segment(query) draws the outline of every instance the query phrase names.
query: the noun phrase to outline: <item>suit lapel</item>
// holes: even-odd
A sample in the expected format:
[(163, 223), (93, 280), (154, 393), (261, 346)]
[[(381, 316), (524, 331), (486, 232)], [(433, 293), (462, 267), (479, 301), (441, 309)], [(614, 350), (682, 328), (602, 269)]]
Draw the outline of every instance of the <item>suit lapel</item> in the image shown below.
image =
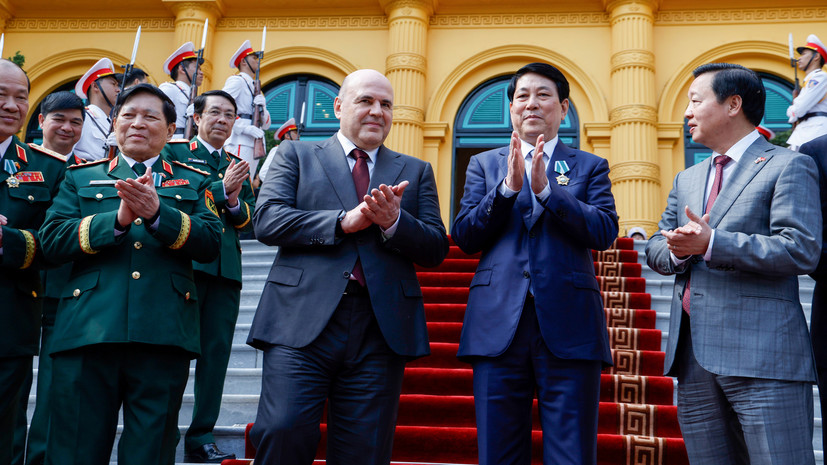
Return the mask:
[[(688, 186), (689, 193), (686, 196), (685, 203), (692, 211), (698, 215), (703, 215), (705, 191), (707, 184), (709, 172), (712, 161), (712, 156), (694, 166), (695, 169), (689, 169), (685, 172), (690, 179), (683, 185)], [(683, 205), (678, 205), (678, 213), (680, 218), (684, 220), (679, 222), (681, 225), (688, 221), (683, 210)], [(697, 186), (703, 186), (699, 190)]]
[(374, 188), (378, 188), (380, 184), (392, 185), (397, 184), (397, 179), (399, 175), (404, 167), (404, 162), (401, 158), (399, 153), (389, 150), (383, 144), (377, 153), (374, 168), (370, 180), (368, 192)]
[[(710, 219), (709, 224), (713, 229), (718, 225), (742, 191), (749, 183), (767, 164), (774, 154), (775, 147), (759, 137), (745, 152), (737, 164), (729, 182), (724, 178), (725, 185), (718, 196), (710, 212)], [(759, 157), (764, 157), (762, 161)]]
[(347, 161), (344, 152), (335, 135), (314, 147), (315, 154), (323, 170), (327, 176), (333, 189), (340, 201), (343, 207), (347, 210), (354, 208), (358, 203), (352, 175)]

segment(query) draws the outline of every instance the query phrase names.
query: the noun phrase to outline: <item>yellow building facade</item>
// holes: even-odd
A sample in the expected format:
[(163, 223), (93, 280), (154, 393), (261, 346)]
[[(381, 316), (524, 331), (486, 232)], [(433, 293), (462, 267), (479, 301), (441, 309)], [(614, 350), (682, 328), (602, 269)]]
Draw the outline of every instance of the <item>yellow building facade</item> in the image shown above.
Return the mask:
[(32, 85), (29, 120), (43, 96), (77, 79), (102, 56), (122, 65), (129, 60), (137, 27), (143, 27), (136, 65), (148, 72), (154, 85), (167, 79), (161, 64), (185, 40), (200, 44), (205, 19), (209, 18), (202, 90), (220, 88), (234, 70), (228, 67), (229, 58), (246, 38), (258, 49), (263, 27), (267, 27), (267, 43), (261, 70), (262, 85), (297, 74), (314, 75), (338, 83), (350, 72), (364, 67), (384, 71), (395, 88), (394, 126), (386, 143), (390, 148), (430, 161), (435, 170), (443, 218), (450, 225), (453, 185), (463, 179), (465, 166), (455, 166), (455, 133), (458, 111), (471, 93), (485, 82), (510, 74), (528, 62), (545, 61), (558, 67), (570, 81), (572, 103), (577, 107), (579, 147), (608, 159), (622, 234), (631, 226), (643, 226), (650, 233), (655, 230), (675, 174), (685, 167), (684, 114), (692, 69), (713, 60), (737, 63), (784, 81), (793, 81), (786, 38), (791, 31), (800, 46), (809, 32), (827, 39), (827, 7), (822, 0), (792, 0), (784, 3), (761, 0), (582, 0), (578, 1), (518, 0), (293, 0), (27, 0), (0, 0), (0, 31), (5, 33), (4, 57), (21, 51)]

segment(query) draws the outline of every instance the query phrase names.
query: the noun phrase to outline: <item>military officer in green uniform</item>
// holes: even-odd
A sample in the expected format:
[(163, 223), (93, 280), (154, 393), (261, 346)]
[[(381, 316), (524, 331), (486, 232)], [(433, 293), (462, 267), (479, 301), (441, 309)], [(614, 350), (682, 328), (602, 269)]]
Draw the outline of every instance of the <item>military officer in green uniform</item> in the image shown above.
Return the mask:
[[(27, 434), (26, 411), (29, 396), (21, 396), (21, 409), (18, 413), (18, 428), (15, 439), (16, 445), (15, 464), (23, 464), (23, 450), (25, 450), (25, 462), (29, 465), (39, 465), (44, 462), (48, 424), (48, 393), (51, 380), (51, 357), (46, 355), (49, 351), (47, 346), (54, 328), (54, 321), (62, 288), (68, 279), (71, 268), (71, 262), (56, 268), (50, 268), (41, 272), (44, 289), (42, 305), (40, 352), (43, 356), (38, 358), (38, 371), (35, 408)], [(60, 91), (48, 95), (41, 103), (41, 112), (37, 119), (43, 132), (42, 144), (28, 144), (32, 151), (42, 153), (58, 159), (67, 158), (67, 166), (86, 161), (73, 156), (73, 148), (80, 138), (84, 122), (84, 103), (76, 94), (66, 91)]]
[(14, 432), (21, 396), (28, 398), (28, 389), (22, 389), (31, 373), (33, 356), (37, 354), (40, 329), (42, 287), (39, 270), (43, 262), (37, 229), (41, 226), (47, 209), (56, 194), (64, 173), (65, 157), (32, 151), (13, 135), (22, 128), (28, 109), (29, 81), (24, 72), (15, 64), (7, 60), (0, 60), (0, 463), (7, 464), (12, 462)]
[(191, 140), (168, 144), (165, 148), (174, 159), (193, 165), (210, 172), (211, 187), (223, 224), (220, 257), (209, 263), (194, 263), (194, 274), (199, 298), (200, 316), (201, 357), (196, 361), (194, 389), (195, 403), (192, 420), (185, 437), (185, 462), (202, 463), (216, 463), (236, 457), (218, 449), (212, 432), (219, 414), (225, 377), (229, 360), (235, 326), (239, 310), (242, 278), (239, 232), (252, 230), (251, 216), (254, 209), (254, 198), (249, 180), (249, 166), (245, 161), (223, 150), (225, 141), (229, 138), (236, 116), (237, 108), (232, 97), (224, 91), (214, 90), (202, 94), (194, 99), (194, 119), (198, 129), (198, 135)]
[(46, 464), (75, 465), (108, 465), (118, 422), (118, 410), (123, 406), (123, 429), (118, 448), (119, 465), (174, 464), (178, 413), (188, 375), (189, 361), (200, 353), (197, 294), (192, 272), (192, 260), (208, 262), (216, 258), (220, 245), (221, 224), (210, 188), (209, 174), (159, 154), (174, 131), (175, 112), (171, 101), (156, 87), (142, 83), (125, 91), (115, 107), (114, 129), (121, 154), (115, 158), (70, 167), (40, 232), (45, 256), (54, 262), (73, 262), (73, 268), (63, 293), (50, 346), (53, 363)]

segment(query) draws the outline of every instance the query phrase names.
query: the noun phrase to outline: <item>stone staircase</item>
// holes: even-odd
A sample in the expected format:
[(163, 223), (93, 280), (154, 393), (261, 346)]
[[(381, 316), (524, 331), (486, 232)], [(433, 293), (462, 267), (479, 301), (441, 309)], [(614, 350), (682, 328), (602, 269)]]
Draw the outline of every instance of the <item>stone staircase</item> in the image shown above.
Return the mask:
[[(247, 424), (255, 419), (261, 380), (261, 353), (245, 344), (256, 307), (274, 257), (276, 249), (253, 241), (242, 241), (243, 285), (240, 310), (233, 341), (233, 348), (226, 380), (222, 407), (215, 432), (218, 445), (223, 450), (235, 453), (240, 458), (244, 456), (244, 431)], [(668, 335), (669, 311), (673, 279), (658, 274), (646, 267), (644, 253), (645, 241), (636, 241), (635, 248), (639, 254), (639, 263), (643, 264), (642, 277), (646, 278), (646, 292), (651, 294), (653, 310), (657, 311), (657, 328), (663, 332), (661, 348), (665, 348)], [(819, 405), (817, 388), (814, 386), (815, 416), (815, 431), (813, 443), (817, 464), (824, 465), (823, 447), (821, 438), (822, 422)], [(187, 386), (179, 419), (182, 433), (189, 423), (193, 408), (193, 392), (192, 379), (195, 371), (191, 369), (189, 382)], [(810, 312), (814, 282), (808, 277), (800, 277), (801, 298), (808, 321)], [(33, 411), (35, 399), (34, 389), (29, 398), (29, 419)], [(183, 462), (183, 445), (179, 444), (176, 461)], [(112, 463), (116, 461), (116, 450), (112, 450)]]

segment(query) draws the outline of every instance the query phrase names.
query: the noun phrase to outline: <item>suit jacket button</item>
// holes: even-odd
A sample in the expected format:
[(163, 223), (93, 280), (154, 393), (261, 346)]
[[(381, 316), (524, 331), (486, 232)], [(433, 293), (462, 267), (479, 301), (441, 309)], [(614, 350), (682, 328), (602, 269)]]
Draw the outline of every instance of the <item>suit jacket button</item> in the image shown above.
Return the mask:
[(140, 250), (142, 247), (142, 243), (138, 241), (137, 241), (133, 244), (135, 249)]
[(101, 199), (103, 198), (103, 194), (102, 193), (98, 193), (95, 195), (96, 199)]
[(175, 196), (176, 200), (180, 200), (179, 201), (182, 199), (181, 195), (177, 194)]
[(524, 271), (523, 274), (524, 277), (526, 278), (530, 278), (530, 273), (528, 271)]
[(323, 238), (321, 238), (318, 240), (319, 244), (323, 244), (325, 243), (325, 239)]
[(348, 279), (350, 278), (351, 274), (349, 271), (344, 271), (343, 274), (343, 278)]
[(140, 218), (138, 218), (134, 220), (134, 224), (140, 226), (142, 223), (142, 219)]
[(27, 197), (30, 202), (33, 202), (35, 199), (33, 195), (28, 195), (28, 197)]
[(225, 177), (224, 176), (224, 174), (222, 173), (218, 173), (218, 177), (221, 178)]
[(185, 295), (185, 300), (189, 300), (191, 295), (190, 292), (186, 292)]
[(76, 297), (78, 297), (80, 295), (81, 291), (79, 289), (75, 289), (73, 292), (73, 296)]
[(140, 279), (141, 275), (138, 271), (134, 271), (132, 274), (132, 278), (138, 280), (136, 279)]

